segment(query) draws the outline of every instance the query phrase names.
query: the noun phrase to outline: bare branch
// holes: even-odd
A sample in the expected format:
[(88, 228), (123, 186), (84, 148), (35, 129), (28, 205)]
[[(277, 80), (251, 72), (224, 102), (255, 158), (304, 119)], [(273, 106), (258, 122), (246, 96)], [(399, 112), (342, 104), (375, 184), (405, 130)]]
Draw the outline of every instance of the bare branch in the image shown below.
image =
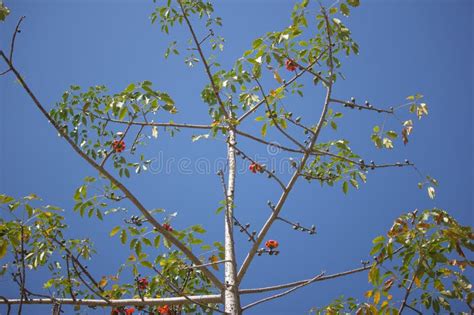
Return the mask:
[[(249, 294), (260, 293), (288, 288), (294, 287), (310, 281), (312, 278), (308, 279), (278, 285), (266, 287), (250, 289), (243, 289), (239, 291), (242, 294)], [(312, 282), (318, 282), (338, 278), (368, 270), (373, 266), (368, 261), (363, 263), (363, 267), (356, 268), (354, 269), (341, 272), (329, 275), (323, 276)], [(401, 247), (393, 251), (392, 255), (394, 255), (403, 249), (405, 247)], [(379, 265), (388, 257), (388, 255), (382, 260), (375, 260), (375, 263)]]
[(0, 304), (6, 304), (7, 306), (7, 315), (10, 315), (11, 309), (11, 304), (8, 299), (3, 296), (0, 296), (0, 300), (4, 301), (2, 302), (4, 303), (0, 302)]
[(302, 226), (301, 226), (299, 222), (292, 222), (286, 219), (281, 217), (277, 217), (277, 220), (279, 220), (288, 224), (295, 230), (304, 232), (308, 232), (311, 236), (312, 235), (316, 234), (316, 227), (313, 225), (309, 228)]
[(262, 303), (278, 298), (282, 297), (295, 291), (298, 289), (310, 284), (316, 281), (324, 275), (324, 273), (320, 273), (320, 274), (305, 282), (286, 291), (272, 296), (267, 297), (247, 305), (242, 308), (242, 310), (245, 310)]
[(211, 266), (228, 262), (227, 260), (220, 260), (218, 261), (212, 262), (199, 265), (196, 265), (188, 266), (185, 268), (182, 269), (198, 269), (204, 267)]
[(406, 288), (405, 294), (403, 298), (402, 303), (397, 313), (401, 315), (404, 309), (408, 304), (407, 305), (409, 295), (410, 295), (412, 289), (415, 282), (416, 277), (421, 264), (422, 259), (421, 256), (418, 262), (418, 266), (416, 268), (415, 272), (414, 272), (409, 284), (408, 288)]
[[(31, 299), (25, 300), (23, 304), (31, 304), (35, 305), (42, 304), (42, 305), (59, 303), (63, 305), (82, 305), (94, 307), (115, 306), (126, 306), (130, 305), (141, 306), (152, 306), (175, 305), (181, 305), (190, 303), (189, 299), (191, 299), (193, 304), (202, 303), (222, 303), (222, 298), (220, 294), (216, 294), (212, 295), (207, 295), (189, 296), (188, 299), (184, 297), (158, 298), (130, 299), (110, 300), (107, 302), (101, 299), (79, 299), (75, 300), (68, 298), (57, 298), (53, 299), (49, 298)], [(20, 299), (12, 299), (0, 298), (0, 304), (17, 305), (20, 303)]]
[(336, 103), (343, 104), (345, 108), (346, 107), (352, 108), (356, 108), (360, 110), (364, 110), (375, 111), (379, 113), (385, 113), (392, 114), (394, 113), (394, 109), (392, 108), (388, 110), (373, 107), (370, 103), (366, 102), (366, 106), (361, 105), (357, 105), (356, 103), (351, 100), (352, 101), (345, 101), (331, 98), (331, 102)]
[(68, 256), (66, 256), (66, 261), (67, 273), (69, 289), (69, 294), (70, 292), (71, 297), (74, 301), (76, 300), (76, 296), (73, 289), (73, 286), (71, 278), (70, 267), (69, 260), (70, 262), (70, 257)]
[(214, 93), (224, 115), (229, 119), (231, 118), (224, 105), (224, 103), (220, 97), (219, 90), (215, 83), (209, 66), (202, 50), (201, 43), (198, 39), (192, 26), (189, 19), (181, 0), (178, 0), (179, 5), (186, 23), (191, 34), (194, 42), (201, 58), (206, 72), (208, 77)]
[(93, 116), (98, 119), (110, 122), (121, 124), (127, 124), (143, 126), (160, 127), (174, 127), (179, 128), (202, 129), (212, 129), (213, 127), (214, 126), (208, 125), (197, 124), (179, 123), (170, 123), (150, 122), (144, 121), (146, 122), (129, 121), (114, 119), (106, 117), (103, 117), (90, 112), (88, 112), (88, 114)]
[[(265, 168), (263, 168), (262, 171), (267, 174), (268, 177), (273, 179), (276, 180), (282, 189), (285, 189), (285, 186), (283, 182), (271, 171)], [(251, 158), (238, 148), (235, 145), (234, 147), (236, 150), (238, 155), (242, 156), (243, 159), (247, 159), (248, 160), (252, 163), (257, 163), (256, 161)]]
[(9, 63), (12, 64), (13, 64), (13, 57), (15, 45), (16, 39), (17, 34), (21, 32), (20, 29), (19, 30), (21, 24), (26, 17), (25, 16), (21, 16), (16, 26), (14, 33), (12, 37), (10, 49), (9, 59)]
[(24, 242), (25, 236), (23, 223), (21, 226), (21, 233), (20, 248), (21, 254), (20, 252), (21, 260), (21, 275), (20, 296), (20, 302), (18, 311), (18, 315), (22, 313), (22, 308), (24, 300), (26, 296), (25, 292), (26, 280), (25, 256)]

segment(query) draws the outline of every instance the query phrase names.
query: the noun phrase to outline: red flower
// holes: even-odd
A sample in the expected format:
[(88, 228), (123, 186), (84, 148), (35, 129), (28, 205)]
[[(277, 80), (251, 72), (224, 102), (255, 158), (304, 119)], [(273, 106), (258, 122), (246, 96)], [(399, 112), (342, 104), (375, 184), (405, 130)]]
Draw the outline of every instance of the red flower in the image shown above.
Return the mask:
[(293, 60), (289, 59), (287, 59), (285, 63), (286, 69), (289, 71), (295, 71), (297, 69), (297, 65)]
[(113, 150), (118, 153), (120, 153), (124, 151), (126, 147), (125, 142), (122, 140), (114, 140), (112, 144)]
[(149, 283), (147, 279), (145, 278), (141, 278), (137, 281), (138, 285), (138, 288), (141, 290), (145, 290), (147, 287)]
[(119, 310), (114, 308), (115, 309), (112, 309), (110, 314), (113, 315), (120, 315), (120, 311)]
[(169, 307), (168, 305), (164, 305), (164, 306), (158, 308), (158, 310), (159, 314), (163, 315), (167, 315), (171, 314), (169, 312)]
[(252, 173), (263, 172), (263, 167), (260, 165), (256, 163), (252, 163), (249, 167), (249, 169)]
[(271, 250), (277, 248), (279, 245), (278, 241), (274, 240), (268, 240), (267, 242), (266, 240), (265, 246)]
[(174, 231), (173, 230), (173, 229), (170, 224), (166, 223), (165, 223), (162, 225), (164, 229), (170, 232)]
[(125, 310), (125, 314), (128, 315), (130, 315), (134, 313), (135, 312), (135, 308), (131, 307), (133, 308), (129, 308)]

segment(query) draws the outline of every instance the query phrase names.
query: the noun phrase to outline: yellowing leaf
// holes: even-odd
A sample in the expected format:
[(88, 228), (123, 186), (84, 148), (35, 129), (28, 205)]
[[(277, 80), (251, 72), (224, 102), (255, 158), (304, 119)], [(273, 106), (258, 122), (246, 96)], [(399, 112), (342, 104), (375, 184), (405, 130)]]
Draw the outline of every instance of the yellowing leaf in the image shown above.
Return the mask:
[(0, 240), (0, 258), (2, 258), (6, 255), (8, 246), (8, 243), (4, 240)]
[(375, 304), (378, 304), (380, 300), (380, 291), (376, 291), (373, 298)]
[(107, 285), (108, 281), (106, 277), (104, 275), (99, 282), (99, 287), (103, 288)]
[[(209, 260), (211, 263), (215, 263), (219, 260), (217, 256), (213, 255), (210, 258), (209, 256)], [(219, 270), (219, 268), (217, 264), (213, 264), (212, 267), (213, 269), (218, 270)]]
[(417, 287), (421, 287), (421, 282), (419, 278), (417, 277), (415, 277), (414, 280), (414, 282)]
[(113, 236), (118, 233), (121, 229), (121, 227), (119, 226), (117, 226), (113, 228), (109, 235), (112, 237)]
[(281, 77), (277, 71), (275, 69), (273, 72), (274, 78), (278, 83), (282, 84), (283, 81)]

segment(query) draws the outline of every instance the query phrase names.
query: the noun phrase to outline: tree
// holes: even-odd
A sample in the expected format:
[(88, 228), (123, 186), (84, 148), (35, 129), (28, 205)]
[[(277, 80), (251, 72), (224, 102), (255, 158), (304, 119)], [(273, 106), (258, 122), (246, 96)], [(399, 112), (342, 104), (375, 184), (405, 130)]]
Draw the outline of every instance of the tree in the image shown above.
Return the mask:
[[(359, 2), (350, 0), (327, 7), (307, 1), (295, 4), (289, 27), (257, 38), (230, 71), (222, 69), (213, 55), (221, 51), (225, 40), (215, 32), (223, 21), (214, 14), (213, 4), (201, 1), (171, 1), (160, 3), (152, 14), (152, 23), (158, 23), (165, 34), (178, 25), (184, 26), (190, 34), (191, 45), (172, 40), (164, 56), (186, 52), (185, 62), (189, 65), (203, 68), (209, 81), (200, 94), (211, 119), (208, 124), (180, 123), (152, 119), (153, 115), (175, 115), (179, 108), (170, 94), (153, 88), (152, 82), (131, 83), (121, 92), (110, 94), (104, 86), (94, 86), (87, 89), (72, 85), (55, 107), (48, 111), (26, 82), (13, 60), (16, 39), (23, 19), (19, 21), (13, 35), (8, 53), (0, 53), (7, 67), (2, 75), (14, 75), (39, 110), (76, 153), (98, 172), (96, 177), (87, 177), (74, 194), (75, 210), (82, 216), (96, 216), (100, 221), (125, 207), (138, 212), (128, 217), (125, 223), (112, 229), (110, 233), (134, 251), (115, 276), (95, 278), (85, 264), (95, 252), (89, 239), (66, 238), (67, 225), (59, 207), (41, 205), (39, 197), (33, 194), (20, 198), (2, 195), (1, 201), (6, 211), (17, 217), (22, 210), (27, 220), (1, 219), (1, 256), (10, 262), (7, 267), (19, 289), (19, 299), (3, 299), (9, 310), (16, 303), (20, 314), (25, 304), (52, 304), (55, 314), (65, 304), (108, 307), (112, 314), (131, 314), (136, 308), (148, 313), (215, 312), (238, 314), (264, 302), (286, 295), (312, 283), (366, 271), (373, 288), (366, 292), (366, 302), (341, 298), (326, 307), (313, 309), (315, 313), (338, 313), (344, 310), (360, 314), (385, 313), (401, 313), (408, 309), (421, 313), (422, 307), (437, 312), (450, 309), (453, 300), (460, 300), (466, 309), (472, 309), (471, 285), (463, 270), (472, 265), (465, 252), (472, 249), (472, 232), (470, 227), (461, 225), (444, 210), (411, 211), (397, 219), (387, 235), (374, 238), (373, 259), (352, 270), (330, 275), (318, 273), (310, 279), (269, 287), (243, 290), (239, 285), (256, 255), (279, 255), (279, 241), (268, 238), (268, 231), (279, 220), (299, 231), (314, 235), (317, 227), (301, 225), (282, 216), (285, 203), (299, 180), (341, 187), (344, 194), (362, 184), (371, 172), (381, 168), (416, 168), (411, 161), (380, 163), (362, 160), (345, 139), (321, 141), (322, 130), (337, 129), (343, 110), (378, 113), (385, 117), (402, 119), (398, 130), (387, 130), (385, 123), (373, 127), (372, 142), (382, 150), (392, 150), (398, 139), (407, 145), (416, 120), (428, 115), (428, 109), (421, 94), (409, 95), (405, 104), (390, 108), (336, 98), (333, 87), (344, 77), (340, 71), (342, 55), (358, 54), (358, 46), (342, 21)], [(124, 182), (133, 173), (140, 174), (150, 167), (151, 161), (140, 152), (144, 143), (158, 135), (159, 127), (173, 135), (181, 129), (199, 130), (205, 133), (193, 137), (193, 142), (208, 138), (225, 139), (228, 165), (217, 172), (224, 193), (218, 212), (224, 214), (225, 242), (203, 245), (200, 235), (206, 231), (199, 224), (179, 231), (174, 228), (165, 209), (147, 209)], [(264, 225), (255, 233), (239, 220), (235, 200), (237, 159), (245, 161), (251, 174), (268, 176), (280, 190), (277, 203), (269, 202), (270, 214)], [(289, 178), (261, 163), (238, 144), (242, 138), (287, 152), (293, 157), (289, 162), (292, 172)], [(325, 92), (318, 118), (310, 123), (286, 110), (284, 101), (314, 88)], [(55, 295), (33, 292), (26, 283), (28, 269), (39, 269), (45, 266), (49, 268), (52, 275), (43, 287), (54, 291)], [(238, 269), (235, 253), (234, 229), (246, 234), (252, 246)], [(241, 306), (240, 295), (276, 291), (282, 292)], [(434, 198), (437, 182), (433, 177), (421, 175), (420, 188), (426, 189), (430, 198)], [(253, 117), (261, 130), (259, 136), (243, 124)], [(131, 267), (134, 277), (130, 282), (122, 273)], [(214, 272), (222, 264), (225, 278), (221, 279)], [(400, 287), (401, 300), (394, 299), (391, 292)], [(208, 255), (197, 255), (198, 250), (214, 252)], [(161, 243), (167, 250), (156, 254)], [(2, 5), (2, 17), (10, 11)], [(268, 81), (274, 88), (267, 90), (264, 86)]]

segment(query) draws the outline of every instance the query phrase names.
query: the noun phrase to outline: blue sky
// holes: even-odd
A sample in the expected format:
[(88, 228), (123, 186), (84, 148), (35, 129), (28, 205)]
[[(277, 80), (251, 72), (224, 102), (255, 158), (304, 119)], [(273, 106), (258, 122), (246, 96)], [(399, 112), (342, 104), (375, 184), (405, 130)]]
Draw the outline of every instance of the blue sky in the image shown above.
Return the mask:
[[(351, 141), (351, 147), (367, 160), (394, 162), (407, 158), (416, 163), (421, 171), (438, 179), (440, 183), (436, 199), (430, 200), (425, 192), (417, 189), (418, 175), (410, 169), (385, 169), (369, 174), (368, 183), (344, 196), (340, 188), (329, 189), (299, 181), (282, 214), (286, 218), (317, 227), (318, 235), (312, 236), (296, 232), (284, 224), (276, 223), (267, 237), (280, 240), (281, 255), (256, 258), (242, 286), (246, 288), (271, 285), (308, 278), (322, 271), (333, 273), (360, 266), (360, 259), (367, 259), (373, 238), (385, 232), (399, 214), (412, 210), (436, 207), (444, 208), (465, 224), (473, 225), (472, 204), (473, 177), (472, 164), (473, 9), (471, 1), (363, 1), (361, 7), (353, 12), (347, 23), (360, 47), (360, 56), (342, 60), (344, 73), (347, 79), (336, 84), (334, 96), (343, 99), (354, 97), (387, 107), (402, 104), (406, 96), (419, 92), (425, 95), (430, 112), (428, 118), (417, 122), (409, 146), (399, 145), (394, 152), (378, 152), (369, 139), (372, 126), (381, 122), (380, 115), (346, 111), (337, 133), (326, 131), (322, 139), (346, 138)], [(17, 0), (5, 2), (13, 10), (9, 20), (0, 27), (2, 49), (6, 49), (9, 38), (19, 15), (27, 16), (17, 43), (15, 63), (41, 101), (50, 109), (71, 83), (86, 86), (104, 84), (114, 93), (133, 82), (149, 80), (175, 98), (180, 113), (174, 120), (208, 124), (207, 109), (198, 96), (207, 79), (200, 65), (188, 70), (181, 56), (164, 61), (162, 57), (169, 39), (148, 18), (153, 8), (152, 1), (85, 1)], [(84, 177), (95, 173), (55, 133), (11, 76), (0, 79), (0, 191), (17, 197), (35, 192), (48, 203), (66, 208), (72, 235), (94, 237), (99, 252), (91, 267), (97, 275), (112, 274), (129, 251), (108, 236), (109, 230), (123, 219), (120, 215), (110, 217), (106, 222), (84, 219), (72, 212), (72, 195)], [(162, 208), (180, 213), (173, 223), (179, 229), (199, 222), (207, 229), (206, 240), (223, 240), (223, 217), (213, 214), (223, 196), (218, 177), (213, 174), (178, 174), (175, 168), (172, 174), (147, 174), (126, 182), (148, 208)], [(226, 40), (226, 47), (219, 59), (225, 68), (249, 48), (252, 40), (268, 31), (280, 29), (288, 25), (292, 1), (233, 1), (216, 4), (216, 11), (224, 20), (224, 27), (218, 31)], [(359, 297), (368, 287), (365, 273), (343, 279), (317, 283), (288, 296), (252, 309), (248, 314), (304, 314), (313, 306), (321, 306), (340, 295)], [(237, 179), (237, 216), (257, 230), (269, 215), (266, 200), (278, 201), (278, 188), (265, 178), (246, 173)], [(146, 152), (150, 157), (205, 159), (212, 161), (226, 156), (222, 140), (191, 142), (192, 131), (183, 131), (173, 139), (162, 132), (158, 139), (149, 143)], [(322, 90), (310, 91), (304, 100), (292, 99), (293, 111), (305, 113), (309, 120), (320, 112)], [(264, 156), (265, 147), (241, 140), (247, 154)], [(240, 264), (249, 245), (237, 231), (237, 254)], [(1, 295), (16, 296), (17, 290), (1, 280)], [(37, 287), (46, 275), (30, 277)], [(184, 31), (173, 33), (183, 41), (189, 37)], [(28, 308), (28, 314), (36, 313), (33, 308)], [(244, 305), (252, 300), (245, 296)]]

